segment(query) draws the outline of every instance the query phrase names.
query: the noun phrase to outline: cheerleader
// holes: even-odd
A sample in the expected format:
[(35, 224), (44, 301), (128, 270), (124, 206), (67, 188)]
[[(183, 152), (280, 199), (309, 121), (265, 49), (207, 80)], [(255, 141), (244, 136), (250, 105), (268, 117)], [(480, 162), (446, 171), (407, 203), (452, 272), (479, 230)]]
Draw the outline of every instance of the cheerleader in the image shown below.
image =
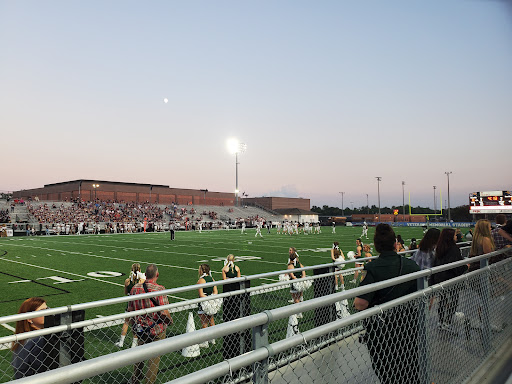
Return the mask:
[(223, 280), (228, 280), (226, 279), (232, 278), (241, 277), (241, 272), (239, 267), (234, 264), (235, 259), (235, 255), (229, 254), (231, 255), (228, 255), (226, 260), (225, 265), (222, 270), (222, 276)]
[[(335, 262), (344, 261), (345, 259), (344, 255), (342, 251), (339, 246), (339, 241), (338, 243), (337, 241), (333, 243), (333, 246), (331, 250), (331, 258), (333, 262)], [(335, 290), (338, 290), (338, 275), (341, 282), (341, 289), (343, 290), (345, 289), (343, 275), (341, 274), (335, 273)], [(339, 272), (343, 269), (344, 265), (337, 265), (335, 268), (335, 272)]]
[[(296, 268), (303, 268), (304, 266), (300, 263), (298, 255), (294, 247), (289, 247), (289, 257), (287, 269), (292, 270)], [(291, 288), (290, 292), (294, 303), (298, 303), (302, 301), (302, 292), (295, 289), (293, 284), (291, 284)], [(298, 271), (296, 272), (290, 272), (289, 274), (290, 280), (300, 279), (306, 277), (306, 271)]]
[[(356, 239), (356, 247), (355, 258), (358, 259), (364, 257), (363, 254), (363, 244), (360, 238)], [(359, 270), (357, 270), (354, 275), (354, 279), (351, 282), (356, 283), (358, 279), (359, 275)], [(356, 261), (355, 266), (356, 268), (361, 267), (365, 264), (361, 263), (357, 263)]]
[[(211, 275), (210, 268), (209, 264), (201, 264), (198, 271), (199, 279), (196, 284), (203, 284), (213, 282), (214, 280)], [(201, 320), (202, 328), (215, 325), (214, 316), (212, 315), (206, 315), (200, 303), (199, 307), (198, 314)], [(198, 290), (200, 298), (209, 296), (218, 293), (217, 286), (205, 288), (200, 287)]]
[[(139, 263), (133, 263), (131, 269), (130, 276), (125, 280), (124, 285), (124, 291), (125, 295), (130, 295), (131, 289), (137, 284), (142, 284), (146, 279), (145, 274), (141, 272), (141, 268)], [(123, 348), (125, 338), (129, 327), (130, 318), (126, 318), (122, 328), (122, 332), (119, 341), (115, 345), (120, 348)], [(133, 336), (131, 348), (135, 348), (138, 344), (138, 339), (135, 332), (133, 332)]]

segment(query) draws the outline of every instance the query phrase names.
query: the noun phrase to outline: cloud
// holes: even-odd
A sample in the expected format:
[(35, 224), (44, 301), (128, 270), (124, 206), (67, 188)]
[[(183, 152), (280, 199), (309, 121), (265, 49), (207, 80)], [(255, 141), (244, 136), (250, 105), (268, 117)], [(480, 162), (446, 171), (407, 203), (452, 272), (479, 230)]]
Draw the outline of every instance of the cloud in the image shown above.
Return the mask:
[(274, 197), (299, 197), (299, 193), (296, 186), (294, 185), (285, 185), (278, 188), (280, 189), (269, 191), (263, 194), (263, 196)]

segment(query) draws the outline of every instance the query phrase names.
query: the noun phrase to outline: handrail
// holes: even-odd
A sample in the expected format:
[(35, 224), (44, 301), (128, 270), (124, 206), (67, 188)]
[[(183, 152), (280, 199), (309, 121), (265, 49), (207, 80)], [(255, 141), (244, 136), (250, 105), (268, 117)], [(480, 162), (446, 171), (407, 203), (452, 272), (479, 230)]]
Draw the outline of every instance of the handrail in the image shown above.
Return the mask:
[[(82, 380), (158, 356), (180, 350), (188, 346), (200, 343), (213, 338), (218, 338), (258, 326), (302, 312), (334, 304), (336, 302), (427, 276), (447, 269), (446, 266), (439, 266), (350, 290), (336, 293), (306, 301), (267, 311), (228, 322), (140, 346), (135, 349), (128, 349), (110, 354), (108, 359), (100, 357), (14, 381), (15, 383), (52, 384), (64, 384)], [(443, 286), (454, 284), (467, 279), (467, 275), (462, 275), (442, 285), (439, 284), (352, 315), (344, 319), (335, 321), (273, 344), (239, 356), (224, 362), (208, 367), (209, 379), (221, 376), (231, 369), (249, 365), (255, 359), (259, 361), (269, 356), (271, 350), (275, 353), (289, 349), (290, 346), (299, 345), (320, 335), (351, 324), (377, 314), (398, 304), (402, 304), (422, 296), (426, 293), (443, 289)], [(474, 257), (472, 261), (483, 260), (507, 252), (507, 248), (487, 254)], [(468, 260), (462, 260), (448, 265), (452, 268), (466, 264)], [(472, 276), (482, 274), (485, 270), (480, 269), (466, 274)], [(184, 382), (185, 376), (172, 382), (174, 383)], [(194, 375), (204, 375), (204, 369), (194, 373)], [(510, 258), (499, 263), (511, 263)], [(201, 382), (203, 381), (185, 381), (188, 382)], [(496, 264), (489, 267), (496, 268)]]
[[(122, 296), (120, 297), (100, 300), (89, 302), (58, 307), (46, 310), (41, 312), (36, 316), (30, 312), (21, 314), (9, 315), (0, 317), (0, 324), (8, 323), (38, 317), (43, 313), (44, 316), (94, 308), (111, 305), (126, 303), (134, 299), (130, 296)], [(153, 292), (145, 293), (137, 295), (137, 300), (142, 299), (165, 295), (173, 295), (193, 290), (197, 290), (200, 286), (204, 289), (210, 287), (242, 282), (271, 277), (289, 273), (289, 269), (264, 273), (217, 281), (199, 285), (197, 284), (190, 285)], [(380, 256), (374, 256), (369, 258), (347, 260), (294, 269), (296, 272), (313, 270), (321, 268), (336, 266), (343, 266), (347, 264), (365, 261), (370, 261), (378, 258)], [(415, 252), (415, 250), (402, 252), (399, 254), (404, 255)]]

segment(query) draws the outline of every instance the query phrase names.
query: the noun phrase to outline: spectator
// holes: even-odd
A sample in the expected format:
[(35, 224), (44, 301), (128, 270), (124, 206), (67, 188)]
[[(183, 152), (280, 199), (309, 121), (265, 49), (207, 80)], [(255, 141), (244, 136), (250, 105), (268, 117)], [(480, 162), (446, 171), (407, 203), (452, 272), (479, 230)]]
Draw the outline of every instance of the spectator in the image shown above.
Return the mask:
[[(470, 254), (470, 258), (473, 257), (483, 255), (495, 251), (495, 246), (493, 238), (491, 234), (491, 225), (489, 221), (484, 219), (481, 219), (476, 223), (475, 230), (471, 247)], [(474, 262), (469, 265), (470, 272), (474, 270), (479, 269), (479, 262)]]
[(455, 239), (456, 243), (462, 242), (462, 233), (460, 229), (458, 227), (455, 231)]
[[(366, 323), (366, 342), (374, 371), (382, 384), (413, 383), (419, 383), (418, 371), (417, 318), (417, 308), (411, 303), (406, 303), (394, 309), (368, 319)], [(375, 228), (374, 243), (376, 251), (380, 253), (380, 257), (376, 260), (365, 265), (366, 275), (359, 285), (363, 286), (418, 271), (419, 267), (413, 261), (396, 254), (396, 239), (395, 234), (391, 226), (381, 223)], [(365, 294), (355, 298), (354, 303), (355, 308), (360, 311), (387, 302), (416, 291), (416, 280), (408, 282)]]
[[(47, 371), (48, 367), (45, 363), (47, 356), (44, 350), (46, 340), (44, 336), (39, 336), (34, 338), (26, 340), (22, 340), (14, 342), (11, 349), (13, 353), (12, 363), (14, 370), (14, 378), (17, 379), (33, 375), (42, 372)], [(15, 335), (16, 334), (37, 330), (44, 328), (44, 316), (29, 319), (16, 321)], [(17, 313), (25, 313), (47, 309), (47, 305), (44, 299), (37, 297), (33, 297), (24, 301)]]
[[(135, 328), (138, 338), (138, 345), (146, 344), (158, 340), (164, 340), (167, 326), (173, 323), (172, 317), (167, 309), (160, 311), (134, 317)], [(159, 276), (158, 267), (154, 264), (149, 264), (146, 269), (146, 281), (135, 285), (130, 292), (131, 296), (149, 292), (155, 292), (165, 290), (165, 287), (156, 283)], [(130, 301), (128, 307), (128, 311), (134, 311), (142, 309), (147, 309), (168, 304), (167, 296), (157, 296), (155, 297)], [(146, 375), (146, 383), (151, 384), (155, 382), (159, 368), (160, 356), (149, 359)], [(135, 363), (132, 379), (132, 384), (139, 384), (142, 377), (144, 362)]]
[[(436, 248), (434, 263), (434, 267), (451, 263), (463, 260), (459, 249), (456, 244), (457, 238), (457, 234), (455, 230), (451, 228), (445, 228), (441, 233)], [(452, 325), (453, 316), (458, 305), (459, 297), (459, 290), (453, 287), (444, 290), (439, 294), (440, 298), (438, 307), (439, 325), (441, 329), (453, 332)], [(437, 284), (461, 275), (467, 271), (468, 267), (464, 265), (458, 267), (439, 272), (431, 276), (429, 283), (430, 285)]]
[(420, 240), (419, 249), (413, 254), (412, 258), (417, 264), (421, 269), (425, 269), (430, 268), (433, 266), (435, 255), (435, 248), (439, 238), (440, 234), (439, 229), (435, 228), (430, 228), (425, 234), (421, 241)]
[(411, 242), (409, 246), (409, 250), (416, 250), (418, 248), (416, 239), (412, 237)]
[[(506, 226), (506, 216), (502, 214), (498, 214), (496, 217), (496, 228), (491, 231), (491, 233), (495, 246), (496, 251), (505, 247), (510, 247), (512, 244), (512, 236), (505, 230)], [(495, 256), (490, 259), (490, 263), (495, 263), (504, 259), (507, 257), (507, 254), (500, 254), (502, 255)]]

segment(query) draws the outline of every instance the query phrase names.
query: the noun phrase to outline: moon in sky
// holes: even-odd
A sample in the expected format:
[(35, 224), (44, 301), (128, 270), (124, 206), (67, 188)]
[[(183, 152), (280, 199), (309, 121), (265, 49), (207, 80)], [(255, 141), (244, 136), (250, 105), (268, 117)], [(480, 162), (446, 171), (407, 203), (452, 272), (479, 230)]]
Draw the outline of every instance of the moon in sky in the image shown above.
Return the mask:
[(168, 103), (168, 99), (166, 98), (163, 99), (164, 103)]

